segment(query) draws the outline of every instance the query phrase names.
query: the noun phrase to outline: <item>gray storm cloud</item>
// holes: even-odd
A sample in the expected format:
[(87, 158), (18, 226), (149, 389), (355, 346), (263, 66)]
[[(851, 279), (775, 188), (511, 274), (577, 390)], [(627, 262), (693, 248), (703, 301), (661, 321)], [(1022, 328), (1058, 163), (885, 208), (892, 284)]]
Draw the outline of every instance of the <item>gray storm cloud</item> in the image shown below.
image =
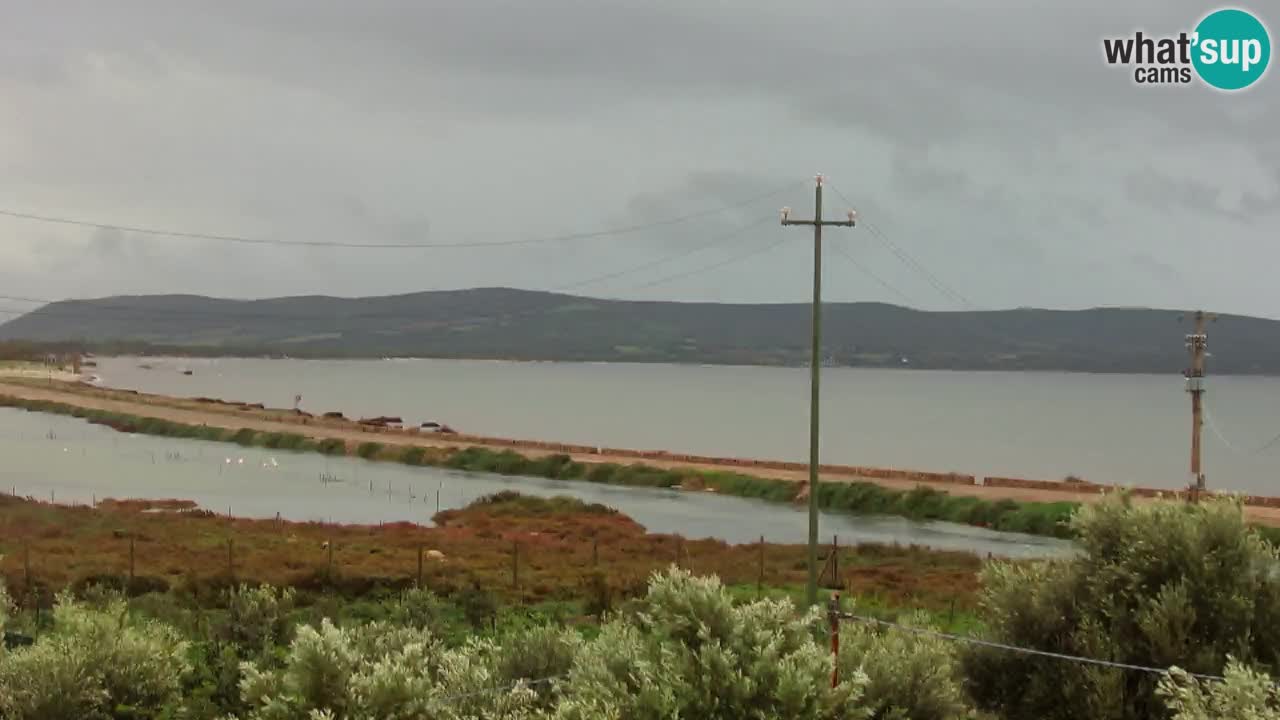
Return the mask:
[[(1211, 7), (1185, 2), (1076, 3), (768, 2), (350, 2), (278, 0), (260, 3), (0, 2), (0, 158), (6, 181), (0, 209), (219, 234), (350, 243), (483, 242), (630, 226), (733, 203), (794, 181), (792, 190), (716, 215), (617, 237), (501, 248), (374, 251), (252, 246), (101, 231), (0, 218), (0, 283), (15, 295), (50, 297), (181, 291), (235, 297), (320, 293), (354, 295), (472, 286), (560, 287), (619, 272), (573, 291), (604, 296), (766, 302), (807, 299), (809, 248), (802, 231), (758, 223), (716, 247), (633, 273), (624, 272), (735, 232), (786, 204), (807, 215), (812, 192), (802, 182), (818, 170), (889, 238), (980, 307), (1208, 304), (1217, 310), (1280, 316), (1280, 291), (1272, 280), (1280, 207), (1280, 87), (1275, 71), (1247, 93), (1227, 95), (1199, 87), (1142, 88), (1102, 59), (1102, 37), (1187, 29)], [(866, 231), (834, 232), (831, 241), (923, 308), (956, 307)], [(832, 299), (902, 301), (833, 253), (827, 288)], [(651, 282), (761, 247), (789, 235), (794, 243), (666, 283)], [(845, 203), (831, 192), (827, 207), (839, 214)]]

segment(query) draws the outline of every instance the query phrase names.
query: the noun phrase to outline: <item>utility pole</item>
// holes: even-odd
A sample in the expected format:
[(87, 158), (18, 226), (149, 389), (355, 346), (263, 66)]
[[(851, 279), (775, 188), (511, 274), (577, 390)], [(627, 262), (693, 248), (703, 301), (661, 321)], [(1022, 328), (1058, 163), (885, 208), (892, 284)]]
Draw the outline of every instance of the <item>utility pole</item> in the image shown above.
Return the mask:
[(1192, 478), (1191, 493), (1193, 498), (1198, 499), (1200, 495), (1206, 491), (1205, 475), (1202, 470), (1201, 457), (1201, 434), (1203, 419), (1202, 396), (1204, 392), (1205, 359), (1207, 346), (1206, 321), (1216, 320), (1216, 315), (1197, 310), (1192, 316), (1194, 324), (1193, 333), (1185, 336), (1185, 344), (1191, 355), (1191, 367), (1184, 372), (1186, 379), (1186, 389), (1192, 399), (1192, 426), (1190, 468)]
[(817, 603), (817, 579), (818, 509), (819, 427), (821, 348), (821, 327), (822, 227), (827, 226), (854, 227), (856, 214), (851, 208), (847, 213), (847, 221), (826, 221), (822, 216), (823, 175), (819, 174), (816, 178), (814, 215), (812, 220), (794, 220), (790, 218), (790, 208), (783, 208), (781, 222), (783, 226), (800, 225), (811, 225), (814, 229), (814, 260), (813, 283), (810, 421), (809, 478), (808, 482), (809, 504), (807, 602), (810, 607)]

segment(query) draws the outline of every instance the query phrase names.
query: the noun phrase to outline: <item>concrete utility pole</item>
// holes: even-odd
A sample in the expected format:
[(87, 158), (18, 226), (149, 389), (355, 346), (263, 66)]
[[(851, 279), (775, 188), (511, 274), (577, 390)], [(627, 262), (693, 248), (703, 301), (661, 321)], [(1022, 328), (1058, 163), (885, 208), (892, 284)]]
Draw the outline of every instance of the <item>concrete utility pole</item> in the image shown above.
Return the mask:
[(809, 479), (808, 483), (809, 503), (807, 604), (812, 607), (817, 601), (817, 587), (818, 501), (820, 374), (821, 362), (821, 319), (822, 227), (827, 226), (854, 227), (856, 214), (852, 209), (847, 212), (847, 221), (827, 221), (822, 218), (823, 175), (816, 176), (815, 201), (815, 212), (812, 220), (794, 220), (790, 218), (790, 208), (782, 208), (782, 226), (799, 225), (811, 225), (814, 229), (814, 261), (812, 319)]
[(1201, 458), (1201, 433), (1203, 421), (1202, 396), (1204, 392), (1205, 359), (1207, 346), (1206, 321), (1216, 320), (1216, 315), (1197, 310), (1192, 316), (1194, 323), (1193, 333), (1185, 336), (1186, 345), (1191, 355), (1191, 367), (1184, 372), (1186, 379), (1186, 389), (1192, 399), (1192, 429), (1190, 467), (1192, 482), (1193, 497), (1198, 498), (1206, 489), (1205, 475), (1202, 471)]

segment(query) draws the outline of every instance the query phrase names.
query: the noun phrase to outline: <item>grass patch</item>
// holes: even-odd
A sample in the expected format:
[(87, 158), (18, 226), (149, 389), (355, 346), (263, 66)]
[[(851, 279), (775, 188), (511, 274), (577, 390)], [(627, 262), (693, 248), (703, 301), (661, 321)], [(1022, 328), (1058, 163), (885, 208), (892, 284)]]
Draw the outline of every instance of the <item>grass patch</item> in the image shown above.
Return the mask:
[(261, 443), (263, 447), (275, 449), (296, 450), (306, 449), (309, 442), (308, 438), (302, 435), (293, 433), (278, 432), (265, 434), (261, 439)]
[(990, 528), (1000, 531), (1066, 538), (1073, 536), (1068, 521), (1080, 503), (1066, 501), (1046, 503), (1017, 501), (1006, 499), (993, 502), (976, 497), (951, 495), (931, 487), (920, 486), (908, 491), (899, 491), (864, 482), (849, 483), (826, 483), (819, 486), (819, 504), (821, 508), (859, 514), (882, 514), (903, 516), (916, 520), (937, 520)]
[(383, 444), (376, 442), (365, 442), (358, 446), (356, 453), (359, 457), (366, 459), (372, 459), (378, 455), (383, 449)]
[(529, 496), (512, 491), (504, 491), (479, 498), (468, 505), (467, 510), (479, 510), (494, 515), (543, 516), (557, 514), (579, 514), (612, 515), (619, 514), (616, 509), (597, 503), (587, 503), (569, 496), (556, 496), (548, 498)]
[(407, 447), (400, 453), (399, 461), (408, 465), (421, 465), (425, 464), (426, 452), (424, 448), (420, 447)]
[(348, 452), (345, 442), (339, 439), (333, 438), (321, 440), (316, 446), (316, 450), (321, 453), (327, 455), (344, 455)]
[(250, 428), (242, 428), (231, 436), (230, 440), (242, 446), (250, 446), (254, 445), (258, 433)]

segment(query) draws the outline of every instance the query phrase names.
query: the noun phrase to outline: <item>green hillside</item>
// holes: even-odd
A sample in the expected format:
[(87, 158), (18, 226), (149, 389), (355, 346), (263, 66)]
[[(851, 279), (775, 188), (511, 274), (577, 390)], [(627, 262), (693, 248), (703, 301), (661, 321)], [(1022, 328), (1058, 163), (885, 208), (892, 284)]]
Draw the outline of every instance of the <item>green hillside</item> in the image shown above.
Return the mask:
[[(166, 350), (209, 355), (287, 355), (297, 357), (371, 357), (394, 356), (785, 365), (808, 363), (810, 310), (808, 304), (731, 304), (622, 301), (507, 289), (474, 289), (352, 299), (316, 296), (244, 301), (188, 296), (140, 296), (68, 301), (51, 304), (0, 326), (0, 340), (71, 341), (96, 349)], [(1124, 308), (1071, 311), (1024, 309), (1001, 311), (929, 312), (876, 303), (832, 303), (825, 306), (825, 355), (829, 365), (962, 369), (1012, 369), (1177, 373), (1187, 364), (1182, 336), (1190, 330), (1175, 311)], [(1210, 329), (1213, 373), (1280, 374), (1280, 321), (1224, 315)]]

